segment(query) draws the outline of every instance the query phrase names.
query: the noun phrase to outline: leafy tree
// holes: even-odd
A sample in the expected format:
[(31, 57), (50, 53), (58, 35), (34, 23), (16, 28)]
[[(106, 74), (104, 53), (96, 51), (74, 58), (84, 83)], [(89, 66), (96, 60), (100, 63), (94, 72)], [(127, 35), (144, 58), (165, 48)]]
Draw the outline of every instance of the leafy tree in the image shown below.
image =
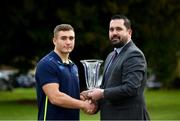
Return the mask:
[(33, 68), (38, 60), (48, 52), (53, 49), (53, 45), (51, 41), (54, 27), (58, 24), (63, 23), (70, 23), (75, 28), (76, 34), (76, 45), (75, 49), (71, 55), (71, 57), (80, 68), (80, 76), (83, 72), (82, 65), (79, 61), (82, 59), (94, 58), (105, 59), (107, 55), (112, 49), (109, 44), (108, 33), (108, 29), (110, 17), (115, 14), (124, 14), (132, 20), (133, 36), (133, 40), (144, 52), (147, 58), (149, 68), (151, 69), (157, 74), (158, 80), (163, 82), (167, 87), (176, 76), (175, 71), (177, 64), (180, 43), (179, 39), (180, 31), (179, 26), (180, 20), (179, 11), (180, 7), (179, 0), (148, 0), (150, 1), (142, 0), (100, 0), (96, 1), (90, 0), (21, 0), (7, 0), (2, 4), (0, 4), (0, 16), (1, 14), (0, 35), (1, 40), (0, 49), (0, 56), (1, 54), (0, 64), (4, 64), (11, 65), (18, 68), (23, 72), (27, 72), (28, 69)]

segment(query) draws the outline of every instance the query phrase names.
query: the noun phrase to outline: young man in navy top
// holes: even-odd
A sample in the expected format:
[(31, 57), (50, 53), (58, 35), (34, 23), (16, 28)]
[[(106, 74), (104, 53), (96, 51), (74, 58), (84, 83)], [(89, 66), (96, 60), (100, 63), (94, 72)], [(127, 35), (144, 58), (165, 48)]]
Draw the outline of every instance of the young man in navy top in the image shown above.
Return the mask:
[(38, 62), (35, 75), (36, 81), (37, 100), (38, 104), (38, 120), (79, 120), (79, 109), (81, 109), (85, 111), (86, 112), (91, 112), (95, 107), (96, 106), (88, 101), (85, 101), (79, 100), (80, 98), (79, 80), (78, 73), (78, 69), (76, 65), (70, 60), (69, 59), (69, 55), (72, 51), (74, 49), (75, 41), (75, 34), (74, 30), (72, 26), (68, 24), (60, 24), (62, 25), (57, 25), (54, 30), (54, 35), (53, 40), (54, 46), (55, 44), (54, 50), (45, 56)]

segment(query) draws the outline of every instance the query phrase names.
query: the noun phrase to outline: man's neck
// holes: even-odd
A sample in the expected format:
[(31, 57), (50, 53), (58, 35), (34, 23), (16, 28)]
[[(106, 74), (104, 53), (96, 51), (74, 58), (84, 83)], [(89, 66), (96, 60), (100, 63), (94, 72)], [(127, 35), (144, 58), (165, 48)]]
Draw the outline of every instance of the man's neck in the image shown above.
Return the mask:
[(125, 45), (124, 43), (124, 46), (118, 48), (114, 48), (114, 52), (115, 51), (119, 54), (123, 47), (131, 41), (131, 39), (129, 39), (126, 43)]
[(63, 53), (56, 51), (58, 50), (54, 50), (54, 51), (61, 59), (63, 63), (69, 64), (69, 53), (65, 54), (67, 53)]

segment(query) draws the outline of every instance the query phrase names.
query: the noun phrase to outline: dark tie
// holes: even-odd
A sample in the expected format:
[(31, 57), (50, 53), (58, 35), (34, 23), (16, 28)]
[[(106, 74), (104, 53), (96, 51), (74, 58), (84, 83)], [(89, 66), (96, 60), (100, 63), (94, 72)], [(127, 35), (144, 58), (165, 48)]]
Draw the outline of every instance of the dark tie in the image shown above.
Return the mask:
[(118, 53), (115, 49), (114, 51), (114, 55), (112, 57), (110, 65), (110, 67), (116, 58), (118, 54)]
[(109, 76), (110, 72), (109, 71), (111, 66), (116, 58), (118, 54), (116, 50), (114, 50), (114, 52), (110, 61), (108, 65), (107, 64), (107, 68), (105, 74), (105, 79), (106, 81)]

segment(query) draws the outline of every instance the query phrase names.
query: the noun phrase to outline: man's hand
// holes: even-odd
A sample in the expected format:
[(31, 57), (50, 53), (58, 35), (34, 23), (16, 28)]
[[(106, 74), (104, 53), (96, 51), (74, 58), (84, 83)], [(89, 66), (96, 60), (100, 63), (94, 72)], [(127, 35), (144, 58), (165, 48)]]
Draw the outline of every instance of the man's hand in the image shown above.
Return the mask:
[(90, 115), (95, 114), (97, 112), (98, 108), (97, 102), (92, 100), (90, 96), (89, 95), (92, 90), (87, 90), (80, 93), (80, 99), (84, 101), (89, 103), (91, 106), (89, 108), (83, 109), (83, 112)]
[(80, 99), (84, 101), (86, 100), (90, 100), (90, 97), (88, 95), (91, 90), (85, 90), (87, 91), (82, 91), (80, 94)]
[(92, 102), (91, 100), (86, 100), (85, 102), (89, 103), (91, 105), (85, 109), (83, 109), (83, 112), (90, 115), (95, 114), (97, 112), (98, 106), (96, 102)]
[(100, 99), (104, 98), (104, 89), (96, 88), (91, 90), (90, 90), (87, 97), (91, 98), (93, 101), (96, 101)]

